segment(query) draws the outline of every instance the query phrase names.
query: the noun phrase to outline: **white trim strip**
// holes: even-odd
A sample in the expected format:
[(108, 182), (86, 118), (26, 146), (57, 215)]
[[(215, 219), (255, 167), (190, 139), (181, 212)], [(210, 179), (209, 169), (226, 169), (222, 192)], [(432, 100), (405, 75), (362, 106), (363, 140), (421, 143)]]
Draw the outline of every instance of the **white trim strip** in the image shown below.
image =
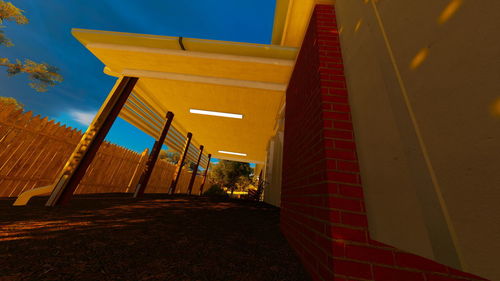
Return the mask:
[(228, 113), (212, 111), (203, 110), (195, 109), (190, 109), (190, 113), (204, 115), (216, 116), (221, 117), (232, 118), (239, 119), (243, 119), (243, 115), (241, 114)]
[(220, 150), (218, 151), (219, 153), (228, 154), (240, 156), (247, 156), (247, 154), (234, 152), (224, 151)]

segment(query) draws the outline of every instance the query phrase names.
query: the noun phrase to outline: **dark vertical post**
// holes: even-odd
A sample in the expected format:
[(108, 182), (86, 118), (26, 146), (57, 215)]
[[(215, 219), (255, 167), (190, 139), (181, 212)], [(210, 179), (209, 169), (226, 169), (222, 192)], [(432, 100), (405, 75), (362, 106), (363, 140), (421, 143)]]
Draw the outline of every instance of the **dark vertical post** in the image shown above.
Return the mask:
[(204, 194), (203, 193), (203, 188), (205, 184), (208, 171), (210, 165), (211, 155), (212, 154), (208, 154), (208, 160), (206, 168), (204, 172), (203, 180), (200, 186), (200, 195)]
[(139, 78), (131, 77), (123, 77), (108, 96), (85, 133), (82, 137), (79, 143), (55, 181), (53, 190), (45, 206), (66, 205), (72, 197), (75, 190), (95, 156), (99, 148), (128, 98)]
[(153, 170), (156, 163), (162, 146), (164, 142), (174, 117), (173, 113), (169, 111), (166, 116), (166, 120), (162, 131), (157, 141), (155, 142), (146, 164), (146, 168), (141, 177), (138, 183), (134, 194), (134, 198), (141, 197), (144, 193)]
[(192, 170), (192, 174), (188, 187), (188, 193), (190, 196), (192, 192), (192, 188), (197, 175), (199, 165), (203, 152), (204, 146), (202, 145), (200, 145), (200, 151), (199, 156), (197, 160), (196, 167), (195, 165), (193, 172)]
[(188, 152), (192, 136), (192, 133), (188, 132), (183, 153), (178, 162), (176, 166), (176, 170), (175, 170), (170, 188), (170, 192), (168, 193), (175, 194), (175, 190), (181, 174), (183, 165)]

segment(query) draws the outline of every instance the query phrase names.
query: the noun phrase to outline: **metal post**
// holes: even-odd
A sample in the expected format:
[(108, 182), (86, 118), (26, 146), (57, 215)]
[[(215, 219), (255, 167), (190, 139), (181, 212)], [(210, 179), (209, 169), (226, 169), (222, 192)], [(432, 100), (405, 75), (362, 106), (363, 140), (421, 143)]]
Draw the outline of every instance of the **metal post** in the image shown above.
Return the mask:
[(203, 180), (201, 185), (200, 186), (200, 195), (204, 194), (203, 193), (203, 188), (205, 184), (208, 170), (210, 165), (211, 155), (212, 154), (208, 154), (208, 157), (207, 166), (204, 172)]
[(192, 192), (192, 188), (197, 175), (199, 165), (203, 152), (204, 146), (202, 145), (200, 145), (200, 151), (199, 156), (197, 160), (196, 167), (195, 165), (193, 172), (192, 170), (192, 174), (188, 187), (188, 193), (190, 196)]
[(95, 156), (99, 148), (128, 98), (138, 80), (136, 77), (123, 77), (115, 86), (90, 125), (54, 183), (51, 195), (45, 206), (66, 205), (71, 199), (75, 190)]
[(185, 159), (187, 155), (192, 136), (192, 133), (188, 132), (187, 137), (185, 144), (183, 153), (178, 162), (176, 166), (176, 169), (174, 173), (170, 188), (169, 193), (174, 194), (175, 194), (175, 190), (181, 174)]
[(148, 161), (146, 165), (146, 168), (140, 179), (138, 185), (137, 183), (136, 189), (134, 194), (134, 198), (141, 197), (144, 193), (153, 170), (156, 163), (162, 146), (165, 140), (167, 134), (171, 125), (174, 115), (173, 113), (169, 111), (166, 116), (166, 120), (162, 131), (160, 135), (158, 140), (155, 142), (150, 155), (149, 156)]

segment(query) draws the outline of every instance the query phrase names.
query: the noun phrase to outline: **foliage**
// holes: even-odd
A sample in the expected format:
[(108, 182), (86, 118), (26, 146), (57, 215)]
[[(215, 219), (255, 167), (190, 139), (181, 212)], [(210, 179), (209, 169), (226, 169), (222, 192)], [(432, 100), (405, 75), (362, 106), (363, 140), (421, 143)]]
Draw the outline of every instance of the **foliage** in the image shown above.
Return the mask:
[(196, 163), (191, 161), (188, 161), (187, 163), (187, 167), (189, 171), (194, 171), (196, 167)]
[(210, 188), (203, 193), (203, 195), (208, 196), (212, 198), (228, 198), (228, 194), (222, 189), (220, 185), (216, 184), (213, 184)]
[(248, 186), (250, 179), (250, 175), (252, 174), (253, 170), (248, 163), (237, 162), (233, 161), (226, 160), (222, 160), (213, 167), (210, 172), (210, 177), (212, 181), (220, 185), (230, 188), (232, 193), (236, 188), (243, 188), (243, 186)]
[(28, 74), (29, 78), (32, 82), (28, 84), (38, 92), (46, 92), (48, 87), (56, 85), (57, 82), (62, 82), (62, 76), (56, 72), (58, 72), (57, 68), (46, 63), (37, 63), (28, 59), (23, 63), (17, 59), (15, 63), (11, 63), (8, 59), (0, 58), (0, 65), (7, 67), (8, 76), (13, 76), (22, 72)]
[(12, 104), (16, 106), (16, 109), (23, 109), (24, 105), (16, 100), (15, 98), (11, 97), (6, 97), (0, 96), (0, 103), (8, 104)]
[[(3, 24), (4, 21), (12, 21), (18, 24), (28, 24), (28, 19), (23, 15), (23, 11), (16, 7), (11, 3), (0, 0), (0, 24)], [(0, 30), (0, 45), (10, 47), (14, 45), (5, 35), (3, 30)], [(0, 26), (1, 29), (5, 26)]]
[[(176, 151), (170, 150), (160, 150), (159, 159), (161, 159), (173, 164), (177, 164), (180, 158), (180, 153)], [(184, 167), (185, 167), (190, 171), (194, 171), (196, 165), (197, 164), (193, 162), (188, 160), (185, 160)]]
[[(23, 64), (19, 59), (14, 62), (10, 62), (9, 59), (0, 57), (0, 66), (5, 66), (8, 76), (13, 76), (20, 73), (26, 73), (32, 82), (28, 84), (38, 92), (45, 92), (49, 89), (47, 88), (55, 85), (63, 80), (62, 76), (58, 72), (59, 69), (46, 63), (38, 63), (28, 59), (25, 59)], [(11, 3), (0, 0), (0, 25), (5, 21), (12, 21), (18, 24), (28, 24), (28, 19), (23, 14), (23, 10), (16, 7)], [(0, 46), (10, 47), (14, 45), (5, 35), (3, 30), (0, 30)], [(0, 26), (1, 29), (5, 26)]]
[(22, 14), (24, 11), (18, 8), (11, 3), (0, 0), (0, 24), (2, 24), (4, 20), (5, 21), (14, 21), (18, 24), (26, 24), (29, 22), (27, 18)]
[(180, 158), (180, 154), (176, 151), (168, 150), (161, 150), (159, 156), (159, 158), (167, 161), (173, 164), (177, 164)]
[(248, 177), (242, 176), (240, 176), (235, 184), (236, 185), (236, 189), (242, 191), (247, 191), (250, 186), (254, 184), (254, 181)]
[(3, 30), (0, 30), (0, 46), (2, 45), (8, 47), (14, 46), (13, 45), (13, 44), (5, 35)]

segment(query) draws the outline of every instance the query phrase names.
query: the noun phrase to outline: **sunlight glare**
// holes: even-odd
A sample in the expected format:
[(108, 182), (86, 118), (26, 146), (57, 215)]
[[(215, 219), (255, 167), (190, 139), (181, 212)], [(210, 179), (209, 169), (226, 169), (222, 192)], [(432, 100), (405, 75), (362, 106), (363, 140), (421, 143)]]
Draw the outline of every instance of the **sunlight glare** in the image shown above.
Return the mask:
[(429, 49), (428, 48), (424, 48), (420, 50), (413, 59), (410, 65), (410, 68), (413, 70), (417, 69), (427, 58), (429, 53)]
[(451, 0), (451, 1), (443, 11), (440, 16), (439, 15), (438, 22), (439, 24), (443, 24), (445, 23), (456, 13), (463, 3), (463, 0)]

